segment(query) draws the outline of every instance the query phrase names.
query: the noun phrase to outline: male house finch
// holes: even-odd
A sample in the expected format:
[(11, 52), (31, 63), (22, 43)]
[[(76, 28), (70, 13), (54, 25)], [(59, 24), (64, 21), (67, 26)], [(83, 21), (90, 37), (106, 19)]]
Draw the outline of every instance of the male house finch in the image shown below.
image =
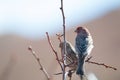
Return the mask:
[(81, 79), (82, 79), (85, 74), (84, 71), (84, 61), (86, 56), (89, 55), (93, 47), (93, 41), (91, 36), (89, 32), (86, 28), (82, 27), (78, 27), (75, 31), (77, 34), (75, 41), (75, 48), (78, 54), (78, 58), (79, 58), (78, 62), (78, 66), (77, 69), (76, 74), (80, 75)]
[[(65, 61), (65, 65), (69, 65), (68, 66), (70, 69), (71, 70), (74, 72), (76, 71), (77, 67), (78, 63), (77, 65), (78, 59), (77, 55), (76, 57), (77, 53), (75, 52), (75, 48), (70, 44), (71, 43), (67, 41), (65, 42), (66, 44), (66, 51), (65, 52), (66, 56)], [(61, 42), (59, 45), (59, 46), (61, 49), (62, 54), (64, 51), (63, 52), (64, 48), (64, 42)]]

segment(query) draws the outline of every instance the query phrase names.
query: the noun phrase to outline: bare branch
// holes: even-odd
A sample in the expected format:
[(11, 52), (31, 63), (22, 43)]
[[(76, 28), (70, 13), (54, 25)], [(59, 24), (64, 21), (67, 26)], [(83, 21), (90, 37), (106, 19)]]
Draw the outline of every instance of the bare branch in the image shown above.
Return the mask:
[(40, 67), (40, 69), (44, 74), (47, 78), (47, 80), (50, 80), (50, 76), (49, 75), (45, 69), (42, 65), (40, 61), (40, 57), (39, 59), (38, 57), (35, 53), (35, 51), (33, 51), (32, 46), (29, 46), (28, 49), (32, 54), (38, 63)]
[(61, 5), (60, 9), (62, 14), (63, 20), (63, 26), (64, 28), (62, 29), (66, 30), (64, 29), (65, 27), (65, 18), (63, 6), (63, 0), (61, 0)]
[(114, 70), (117, 70), (117, 68), (107, 65), (103, 63), (93, 62), (95, 61), (91, 61), (89, 60), (93, 57), (90, 57), (86, 59), (85, 62), (98, 65), (104, 66), (106, 68), (110, 68)]
[(62, 54), (63, 66), (63, 80), (65, 80), (65, 61), (64, 63), (65, 54), (66, 44), (65, 43), (66, 39), (64, 38), (66, 37), (65, 34), (66, 36), (65, 31), (65, 18), (63, 6), (63, 0), (61, 0), (61, 5), (60, 9), (62, 14), (63, 20), (63, 33), (64, 45), (64, 50), (63, 48), (64, 52)]
[(48, 41), (49, 44), (53, 52), (55, 53), (56, 59), (62, 70), (63, 72), (63, 69), (62, 64), (61, 64), (57, 53), (53, 47), (53, 46), (49, 37), (49, 35), (47, 31), (46, 33)]

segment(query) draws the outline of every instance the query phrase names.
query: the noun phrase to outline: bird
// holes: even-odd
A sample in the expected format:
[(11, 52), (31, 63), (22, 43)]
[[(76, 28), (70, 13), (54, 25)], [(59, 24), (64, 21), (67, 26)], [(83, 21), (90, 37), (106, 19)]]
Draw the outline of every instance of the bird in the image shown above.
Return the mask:
[(76, 72), (77, 75), (80, 75), (81, 80), (85, 80), (83, 79), (85, 75), (84, 65), (86, 56), (90, 54), (94, 46), (93, 45), (93, 40), (91, 35), (87, 28), (83, 27), (79, 26), (81, 27), (77, 27), (75, 31), (77, 34), (75, 40), (75, 49), (77, 53), (78, 57), (78, 64)]
[[(70, 70), (74, 72), (73, 73), (76, 71), (78, 63), (78, 59), (77, 54), (74, 47), (73, 46), (70, 42), (66, 41), (65, 42), (66, 46), (65, 57), (65, 64), (68, 68), (69, 67)], [(61, 49), (62, 54), (64, 51), (64, 42), (61, 42), (59, 45), (59, 46)]]

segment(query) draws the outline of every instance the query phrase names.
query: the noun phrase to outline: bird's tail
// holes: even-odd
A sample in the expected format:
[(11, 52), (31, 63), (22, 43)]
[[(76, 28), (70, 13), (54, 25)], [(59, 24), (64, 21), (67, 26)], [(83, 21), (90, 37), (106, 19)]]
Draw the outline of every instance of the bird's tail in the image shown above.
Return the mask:
[(85, 75), (80, 75), (80, 80), (88, 80), (87, 76)]
[(81, 80), (87, 80), (86, 75), (85, 77), (84, 64), (85, 57), (81, 56), (83, 57), (79, 56), (78, 66), (77, 69), (76, 74), (80, 76)]
[(77, 69), (76, 74), (80, 75), (84, 75), (84, 61), (85, 57), (80, 57), (79, 55), (78, 65)]

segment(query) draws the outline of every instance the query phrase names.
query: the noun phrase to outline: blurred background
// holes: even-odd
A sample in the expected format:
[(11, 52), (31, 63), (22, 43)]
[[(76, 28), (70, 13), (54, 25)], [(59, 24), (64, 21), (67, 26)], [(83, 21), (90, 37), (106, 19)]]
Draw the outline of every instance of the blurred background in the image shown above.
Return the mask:
[[(56, 36), (56, 33), (62, 33), (62, 17), (59, 7), (60, 9), (60, 1), (54, 0), (20, 0), (0, 0), (0, 80), (44, 80), (46, 79), (43, 73), (39, 70), (39, 66), (34, 58), (28, 49), (27, 49), (30, 44), (36, 52), (36, 53), (39, 57), (41, 60), (41, 62), (53, 79), (54, 80), (61, 80), (61, 75), (56, 76), (52, 74), (56, 73), (61, 72), (59, 65), (57, 64), (55, 56), (52, 51), (47, 41), (46, 37), (45, 32), (49, 32), (52, 44), (58, 53), (60, 55), (60, 51), (58, 47), (59, 43), (59, 42)], [(118, 0), (110, 0), (112, 1), (106, 0), (107, 1), (102, 0), (98, 1), (94, 0), (80, 0), (82, 1), (76, 0), (65, 0), (64, 2), (64, 6), (66, 21), (66, 39), (69, 41), (74, 45), (74, 40), (76, 35), (74, 32), (77, 26), (83, 26), (88, 28), (92, 35), (94, 42), (94, 46), (95, 46), (91, 54), (94, 57), (90, 60), (106, 64), (115, 67), (119, 70), (115, 71), (111, 69), (106, 69), (105, 67), (86, 63), (85, 68), (86, 66), (86, 72), (87, 74), (92, 73), (94, 73), (98, 79), (99, 80), (120, 80), (120, 66), (119, 62), (120, 58), (120, 1)], [(77, 77), (74, 73), (73, 80), (78, 80), (78, 75)]]

